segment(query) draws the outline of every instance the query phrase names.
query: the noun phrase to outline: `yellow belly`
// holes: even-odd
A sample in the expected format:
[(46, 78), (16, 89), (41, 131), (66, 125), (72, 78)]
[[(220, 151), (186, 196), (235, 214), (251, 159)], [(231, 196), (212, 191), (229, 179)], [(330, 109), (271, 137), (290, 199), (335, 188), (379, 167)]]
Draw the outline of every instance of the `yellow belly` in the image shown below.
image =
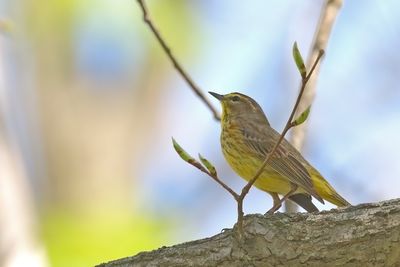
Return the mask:
[[(240, 146), (232, 147), (233, 146), (228, 147), (223, 145), (222, 150), (225, 158), (229, 164), (236, 173), (247, 181), (251, 180), (262, 164), (261, 160), (255, 157), (247, 156), (249, 157), (242, 156), (248, 154), (248, 153), (239, 150)], [(263, 172), (257, 180), (254, 185), (261, 190), (282, 195), (286, 194), (291, 190), (291, 186), (287, 178), (279, 174), (267, 165)], [(310, 166), (305, 166), (309, 173), (313, 184), (317, 193), (324, 199), (338, 206), (346, 206), (350, 204), (337, 193), (333, 188), (322, 176), (317, 170)], [(306, 193), (306, 191), (299, 186), (295, 193)]]
[[(287, 179), (286, 179), (267, 165), (263, 172), (257, 180), (254, 185), (261, 190), (268, 192), (272, 192), (284, 195), (289, 192), (291, 188), (289, 183)], [(261, 161), (234, 155), (230, 154), (226, 150), (222, 149), (225, 157), (228, 163), (237, 174), (247, 181), (251, 180), (254, 176), (258, 169), (262, 163)], [(305, 192), (301, 189), (298, 189), (298, 192)]]

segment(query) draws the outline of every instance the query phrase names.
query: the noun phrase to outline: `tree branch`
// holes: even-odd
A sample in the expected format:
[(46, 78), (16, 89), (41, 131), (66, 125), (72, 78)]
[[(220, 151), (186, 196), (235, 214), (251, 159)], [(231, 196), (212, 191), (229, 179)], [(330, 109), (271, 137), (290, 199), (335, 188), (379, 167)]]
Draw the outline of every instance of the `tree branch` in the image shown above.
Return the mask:
[[(315, 34), (310, 54), (307, 59), (307, 66), (309, 67), (315, 60), (318, 54), (321, 49), (326, 50), (332, 28), (344, 0), (327, 0), (322, 8), (320, 17)], [(302, 99), (301, 99), (298, 110), (303, 110), (312, 104), (316, 93), (316, 84), (319, 74), (320, 64), (315, 71), (315, 73), (308, 83)], [(301, 151), (304, 145), (305, 137), (306, 135), (307, 121), (292, 130), (289, 140), (292, 145), (298, 150)], [(285, 210), (289, 212), (295, 212), (297, 209), (297, 205), (290, 201), (285, 201)]]
[[(332, 28), (336, 18), (342, 5), (343, 0), (326, 0), (326, 2), (322, 9), (317, 29), (314, 36), (314, 40), (312, 46), (311, 51), (307, 59), (307, 67), (311, 66), (315, 61), (318, 55), (320, 50), (326, 50)], [(305, 91), (303, 97), (300, 101), (298, 111), (302, 111), (312, 104), (314, 98), (316, 93), (316, 84), (320, 68), (321, 65), (318, 65), (315, 70), (314, 75), (310, 78)], [(293, 129), (290, 140), (291, 144), (300, 151), (301, 151), (304, 144), (306, 128), (307, 122)]]
[(164, 51), (172, 63), (174, 67), (186, 82), (192, 90), (210, 110), (216, 120), (220, 121), (220, 116), (218, 112), (214, 107), (208, 100), (202, 92), (202, 91), (196, 84), (186, 71), (182, 67), (174, 56), (171, 50), (157, 29), (152, 22), (148, 13), (147, 8), (143, 0), (136, 0), (141, 8), (143, 15), (143, 20), (149, 27), (158, 41)]
[(240, 242), (232, 230), (228, 230), (213, 237), (163, 248), (149, 252), (143, 252), (131, 257), (121, 259), (99, 265), (103, 267), (121, 266), (230, 266), (329, 266), (400, 266), (400, 199), (396, 199), (372, 204), (363, 204), (356, 206), (317, 213), (280, 213), (272, 215), (251, 215), (245, 216), (244, 238)]

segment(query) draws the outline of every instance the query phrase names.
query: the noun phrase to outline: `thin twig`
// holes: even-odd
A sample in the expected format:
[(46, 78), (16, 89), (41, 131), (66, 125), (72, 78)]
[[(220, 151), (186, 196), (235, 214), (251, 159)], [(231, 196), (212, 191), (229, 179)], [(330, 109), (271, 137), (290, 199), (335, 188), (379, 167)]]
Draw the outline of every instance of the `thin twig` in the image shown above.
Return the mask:
[[(326, 50), (332, 28), (336, 18), (342, 5), (343, 0), (327, 0), (322, 8), (321, 14), (317, 28), (314, 36), (314, 40), (312, 46), (311, 51), (307, 59), (307, 67), (311, 66), (317, 57), (320, 50)], [(298, 111), (304, 110), (306, 108), (311, 105), (315, 96), (316, 92), (316, 84), (320, 67), (318, 66), (315, 71), (315, 73), (308, 82), (304, 95), (301, 100), (299, 106)], [(305, 137), (307, 125), (307, 121), (292, 130), (290, 140), (292, 145), (300, 151), (304, 144)]]
[(324, 54), (324, 50), (320, 50), (318, 56), (315, 61), (312, 67), (307, 75), (302, 81), (302, 85), (294, 106), (287, 122), (278, 140), (272, 149), (267, 155), (263, 163), (253, 177), (246, 185), (242, 190), (237, 201), (238, 207), (238, 219), (237, 224), (240, 232), (242, 232), (243, 226), (243, 214), (244, 216), (243, 207), (243, 201), (245, 197), (248, 193), (252, 186), (256, 181), (262, 173), (264, 169), (281, 143), (286, 134), (290, 128), (294, 127), (293, 120), (295, 114), (299, 104), (304, 92), (304, 90), (317, 65)]
[(237, 200), (239, 196), (239, 195), (221, 180), (219, 178), (215, 167), (205, 158), (201, 156), (201, 154), (198, 155), (200, 160), (200, 162), (193, 157), (189, 154), (178, 144), (174, 138), (172, 138), (173, 147), (177, 153), (181, 158), (183, 160), (199, 170), (204, 173), (208, 175), (220, 185), (233, 196), (234, 199)]
[(172, 53), (171, 49), (169, 47), (166, 42), (162, 37), (160, 33), (157, 29), (152, 22), (148, 13), (147, 8), (143, 0), (137, 0), (137, 1), (141, 8), (143, 15), (143, 20), (149, 27), (155, 36), (162, 47), (164, 51), (172, 63), (174, 67), (179, 73), (193, 91), (211, 111), (215, 119), (219, 121), (220, 120), (220, 116), (218, 112), (214, 107), (208, 100), (202, 92), (202, 90), (197, 86), (193, 80), (189, 75), (183, 68), (179, 63)]
[[(321, 13), (314, 36), (314, 39), (311, 47), (311, 51), (307, 59), (307, 67), (309, 67), (315, 60), (320, 50), (326, 50), (327, 45), (333, 25), (341, 7), (343, 0), (326, 0), (321, 10)], [(316, 85), (320, 68), (318, 66), (314, 74), (310, 79), (298, 108), (298, 110), (303, 110), (312, 104), (316, 94)], [(297, 150), (301, 151), (304, 145), (307, 128), (307, 120), (306, 122), (293, 129), (290, 136), (290, 142)], [(295, 212), (297, 209), (297, 204), (286, 200), (285, 205), (285, 210), (288, 212)]]
[(240, 196), (221, 180), (220, 179), (216, 174), (214, 175), (208, 171), (208, 170), (204, 168), (200, 168), (196, 166), (194, 167), (196, 167), (201, 171), (207, 174), (208, 175), (215, 181), (219, 184), (227, 191), (231, 194), (237, 202)]

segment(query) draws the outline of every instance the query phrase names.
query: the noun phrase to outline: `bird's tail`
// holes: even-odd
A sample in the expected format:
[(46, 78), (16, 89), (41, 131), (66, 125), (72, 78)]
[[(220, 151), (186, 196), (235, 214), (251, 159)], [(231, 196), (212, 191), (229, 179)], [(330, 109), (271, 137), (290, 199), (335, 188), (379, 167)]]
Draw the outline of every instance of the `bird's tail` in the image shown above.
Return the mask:
[(310, 173), (312, 178), (312, 181), (317, 192), (322, 198), (339, 207), (350, 206), (352, 205), (336, 192), (334, 188), (328, 183), (318, 171), (311, 167)]
[(319, 211), (317, 207), (312, 203), (312, 199), (311, 195), (306, 194), (302, 193), (299, 193), (289, 196), (289, 199), (294, 202), (300, 206), (308, 212), (317, 212)]

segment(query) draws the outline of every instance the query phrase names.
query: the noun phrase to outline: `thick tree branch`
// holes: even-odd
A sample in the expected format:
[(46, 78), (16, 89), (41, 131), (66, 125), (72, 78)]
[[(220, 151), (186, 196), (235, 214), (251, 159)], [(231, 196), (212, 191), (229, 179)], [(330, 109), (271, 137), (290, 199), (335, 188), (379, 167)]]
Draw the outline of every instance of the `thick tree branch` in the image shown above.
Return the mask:
[(240, 242), (232, 229), (212, 237), (169, 247), (165, 247), (149, 252), (143, 252), (131, 257), (121, 259), (99, 265), (104, 267), (119, 266), (225, 266), (231, 267), (236, 266), (400, 266), (400, 199), (371, 204), (366, 204), (316, 213), (280, 213), (272, 215), (251, 215), (245, 216), (244, 227), (244, 237)]

